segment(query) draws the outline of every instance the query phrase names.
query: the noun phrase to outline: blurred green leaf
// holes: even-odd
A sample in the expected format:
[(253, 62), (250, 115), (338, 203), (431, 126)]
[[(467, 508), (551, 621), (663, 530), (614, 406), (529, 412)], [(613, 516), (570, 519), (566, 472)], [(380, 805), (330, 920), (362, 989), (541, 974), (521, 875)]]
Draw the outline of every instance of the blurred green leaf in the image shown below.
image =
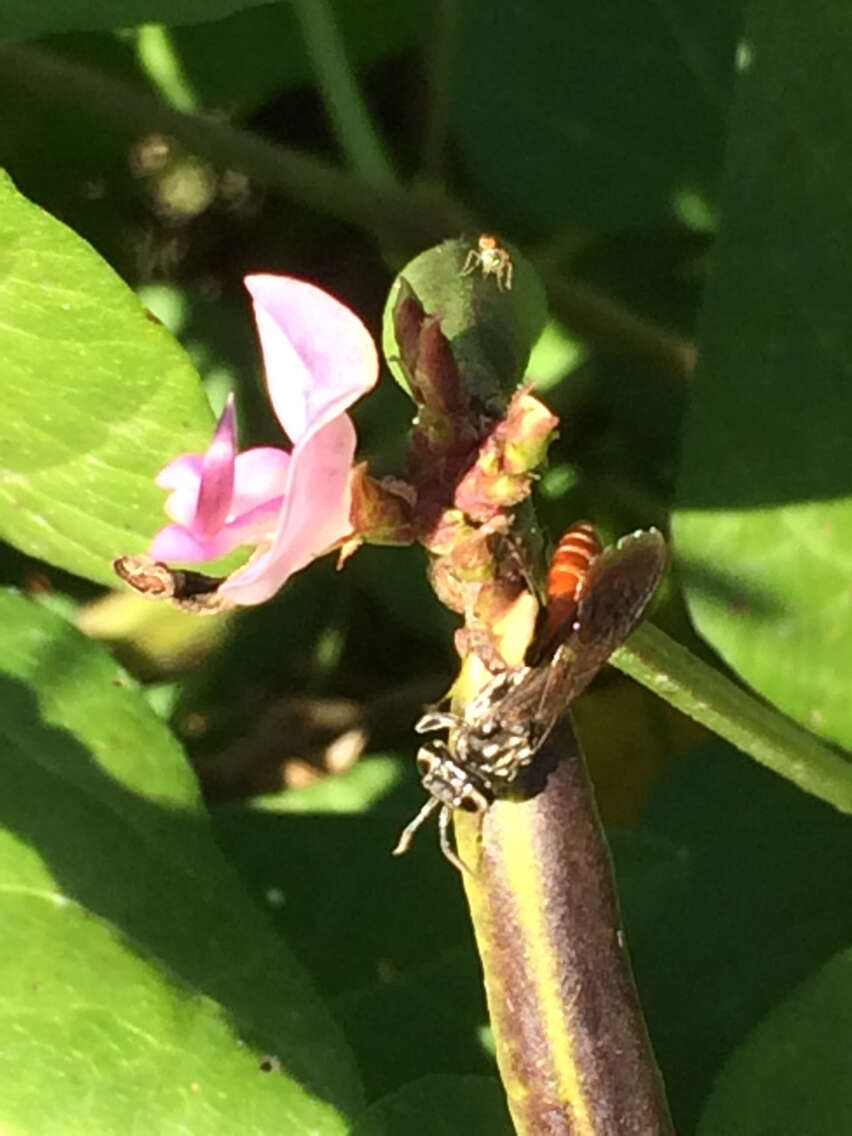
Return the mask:
[(212, 416), (197, 375), (184, 352), (157, 321), (147, 316), (131, 291), (84, 241), (18, 194), (7, 177), (0, 177), (0, 381), (4, 410), (0, 434), (4, 467), (0, 484), (0, 535), (23, 551), (93, 580), (113, 582), (112, 558), (142, 551), (163, 521), (163, 493), (152, 481), (157, 470), (178, 453), (205, 449), (212, 431)]
[[(407, 857), (395, 858), (389, 853), (400, 829), (422, 803), (422, 792), (408, 766), (405, 781), (380, 797), (374, 796), (380, 778), (388, 774), (387, 758), (370, 757), (345, 773), (268, 800), (217, 807), (212, 814), (218, 841), (241, 872), (250, 891), (268, 911), (323, 992), (329, 997), (357, 1058), (370, 1100), (419, 1076), (447, 1072), (480, 1073), (493, 1071), (493, 1057), (483, 1049), (480, 1033), (487, 1019), (479, 963), (457, 875), (440, 854), (435, 833), (424, 832), (416, 848)], [(347, 810), (326, 811), (332, 797)], [(360, 793), (361, 812), (351, 812)]]
[(466, 5), (455, 101), (455, 126), (480, 204), (508, 219), (516, 226), (538, 230), (571, 226), (623, 227), (676, 217), (684, 192), (711, 198), (720, 158), (742, 0), (706, 5), (680, 0), (664, 5), (623, 0), (598, 6), (571, 0), (546, 0), (532, 8), (508, 0)]
[(637, 831), (615, 833), (612, 840), (627, 937), (649, 1030), (662, 1069), (678, 1133), (691, 1131), (722, 1063), (755, 1026), (821, 964), (852, 941), (852, 821), (716, 740), (677, 760), (652, 794)]
[[(322, 785), (290, 790), (273, 798), (218, 806), (211, 815), (218, 840), (243, 876), (248, 887), (303, 960), (324, 993), (336, 995), (366, 987), (380, 979), (395, 978), (463, 941), (470, 944), (471, 935), (458, 883), (427, 832), (413, 855), (397, 859), (390, 853), (400, 830), (422, 802), (422, 792), (412, 776), (378, 796), (378, 786), (389, 773), (386, 761), (373, 756), (345, 773), (326, 778)], [(329, 796), (335, 797), (338, 807), (329, 810)]]
[(852, 169), (852, 91), (847, 80), (852, 53), (852, 25), (847, 4), (824, 0), (806, 10), (787, 0), (781, 5), (760, 2), (740, 53), (743, 73), (733, 116), (716, 267), (709, 287), (700, 348), (701, 371), (686, 432), (674, 533), (689, 605), (698, 630), (747, 682), (793, 717), (827, 738), (852, 746), (849, 690), (852, 683), (852, 467), (848, 450), (852, 412), (852, 366), (849, 361), (848, 245), (852, 232), (847, 173)]
[(722, 1070), (698, 1128), (699, 1136), (834, 1136), (852, 1130), (852, 1059), (849, 1042), (852, 1031), (852, 949), (835, 956), (760, 1024)]
[[(213, 841), (193, 777), (176, 742), (109, 656), (60, 619), (12, 593), (0, 593), (4, 648), (0, 665), (0, 717), (4, 789), (0, 799), (0, 861), (3, 865), (0, 960), (3, 979), (0, 1124), (11, 1131), (36, 1133), (115, 1132), (137, 1129), (160, 1132), (340, 1133), (345, 1127), (341, 1112), (357, 1112), (362, 1098), (349, 1051), (308, 979), (241, 887)], [(275, 1073), (261, 1072), (262, 1057), (271, 1058)]]
[(440, 604), (428, 582), (426, 575), (426, 558), (422, 549), (417, 546), (390, 549), (366, 546), (345, 566), (355, 584), (400, 625), (422, 636), (448, 644), (459, 622), (458, 617)]
[(4, 0), (0, 14), (0, 39), (19, 39), (39, 37), (67, 31), (109, 29), (153, 22), (172, 24), (194, 24), (204, 20), (215, 20), (265, 2), (265, 0), (44, 0), (34, 5), (28, 0)]
[(292, 789), (258, 798), (251, 806), (259, 812), (320, 814), (325, 813), (358, 813), (364, 811), (393, 788), (401, 778), (400, 764), (391, 758), (375, 756), (358, 761), (356, 765), (344, 773), (324, 777), (299, 789)]
[(332, 1005), (356, 1054), (369, 1100), (378, 1098), (419, 1077), (438, 1074), (495, 1074), (494, 1052), (485, 1048), (484, 1035), (488, 1018), (481, 978), (481, 966), (472, 941), (454, 947), (441, 946), (427, 962), (399, 974), (383, 973), (376, 982), (336, 998)]
[(509, 1118), (501, 1086), (495, 1078), (442, 1075), (422, 1078), (372, 1105), (353, 1127), (351, 1136), (442, 1136), (470, 1136), (475, 1133), (490, 1136), (511, 1136), (514, 1130)]

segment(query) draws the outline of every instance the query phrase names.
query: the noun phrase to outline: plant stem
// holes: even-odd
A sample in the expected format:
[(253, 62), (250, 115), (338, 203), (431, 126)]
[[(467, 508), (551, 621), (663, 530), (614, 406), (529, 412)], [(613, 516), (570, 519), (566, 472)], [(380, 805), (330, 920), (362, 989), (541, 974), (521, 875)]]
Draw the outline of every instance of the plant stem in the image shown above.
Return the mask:
[(398, 181), (368, 110), (348, 58), (328, 0), (297, 0), (292, 6), (300, 24), (306, 48), (320, 92), (342, 149), (352, 170), (368, 183), (379, 186), (396, 186)]
[(695, 369), (698, 351), (693, 343), (641, 318), (592, 288), (580, 282), (567, 280), (558, 272), (543, 270), (543, 275), (552, 309), (575, 334), (602, 345), (605, 349), (615, 353), (643, 359), (678, 381), (690, 379)]
[(638, 681), (680, 710), (788, 780), (846, 813), (852, 813), (852, 763), (776, 710), (741, 688), (652, 625), (645, 622), (611, 658), (613, 665)]
[(199, 110), (199, 100), (183, 67), (170, 30), (161, 24), (145, 24), (136, 29), (133, 35), (136, 56), (141, 68), (166, 102), (178, 111), (193, 112)]

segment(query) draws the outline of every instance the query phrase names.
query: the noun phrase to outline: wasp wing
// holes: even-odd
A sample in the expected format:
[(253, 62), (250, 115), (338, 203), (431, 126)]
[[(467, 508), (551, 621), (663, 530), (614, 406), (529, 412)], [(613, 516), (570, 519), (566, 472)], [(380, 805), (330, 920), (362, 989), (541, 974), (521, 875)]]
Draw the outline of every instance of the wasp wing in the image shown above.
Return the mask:
[(550, 639), (544, 660), (529, 670), (525, 678), (492, 709), (493, 721), (498, 728), (512, 726), (528, 720), (535, 747), (540, 746), (568, 705), (583, 692), (617, 647), (625, 641), (640, 621), (663, 576), (668, 560), (667, 546), (661, 534), (652, 529), (631, 534), (606, 549), (592, 561), (584, 581), (575, 613)]

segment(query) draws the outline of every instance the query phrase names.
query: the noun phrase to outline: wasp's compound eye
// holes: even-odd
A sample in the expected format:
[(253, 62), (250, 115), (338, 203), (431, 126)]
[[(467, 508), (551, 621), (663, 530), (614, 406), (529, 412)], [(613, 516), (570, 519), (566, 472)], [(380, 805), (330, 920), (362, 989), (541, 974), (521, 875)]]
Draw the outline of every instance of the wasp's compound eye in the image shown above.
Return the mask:
[(438, 762), (436, 756), (432, 753), (430, 749), (424, 746), (418, 752), (416, 758), (417, 769), (421, 775), (426, 775), (434, 771)]

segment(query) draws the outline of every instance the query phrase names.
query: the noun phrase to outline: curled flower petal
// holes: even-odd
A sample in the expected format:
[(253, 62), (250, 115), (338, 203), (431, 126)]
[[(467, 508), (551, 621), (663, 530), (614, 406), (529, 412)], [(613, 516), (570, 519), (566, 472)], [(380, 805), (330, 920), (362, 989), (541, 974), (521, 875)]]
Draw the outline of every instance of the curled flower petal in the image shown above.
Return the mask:
[(187, 455), (171, 463), (157, 479), (162, 484), (166, 477), (173, 491), (166, 503), (167, 514), (178, 523), (162, 530), (156, 535), (149, 551), (155, 559), (195, 563), (217, 558), (243, 544), (269, 544), (274, 537), (286, 485), (291, 455), (272, 447), (257, 447), (237, 456), (233, 464), (233, 486), (229, 514), (212, 532), (197, 522), (198, 511), (193, 504), (200, 496), (199, 487), (202, 483), (203, 458), (199, 455)]
[(192, 454), (181, 455), (162, 469), (155, 479), (158, 485), (173, 490), (165, 505), (166, 512), (176, 523), (185, 527), (198, 538), (212, 536), (225, 522), (230, 512), (233, 494), (236, 435), (233, 395), (229, 395), (210, 445), (204, 455)]
[[(195, 563), (217, 558), (244, 544), (267, 544), (273, 539), (281, 509), (291, 455), (272, 447), (256, 447), (235, 457), (226, 437), (223, 445), (222, 417), (210, 448), (205, 455), (184, 455), (171, 463), (157, 476), (158, 484), (174, 489), (166, 503), (166, 511), (177, 523), (163, 529), (156, 535), (149, 551), (155, 559)], [(233, 439), (233, 415), (226, 427)], [(223, 497), (228, 507), (223, 516)]]
[(378, 375), (378, 358), (375, 344), (363, 323), (349, 308), (314, 285), (297, 279), (262, 274), (246, 277), (245, 284), (252, 298), (264, 361), (270, 398), (279, 421), (294, 445), (306, 435), (320, 429), (375, 385)]
[(356, 444), (355, 428), (348, 415), (340, 415), (294, 448), (288, 475), (288, 483), (277, 531), (272, 546), (221, 585), (220, 591), (238, 604), (255, 604), (263, 602), (278, 591), (290, 575), (304, 567), (315, 557), (347, 536), (351, 530), (349, 519), (349, 477)]
[(193, 528), (201, 531), (207, 536), (212, 536), (225, 522), (231, 509), (234, 484), (234, 469), (236, 445), (236, 433), (233, 394), (229, 394), (212, 441), (203, 458), (198, 496)]

